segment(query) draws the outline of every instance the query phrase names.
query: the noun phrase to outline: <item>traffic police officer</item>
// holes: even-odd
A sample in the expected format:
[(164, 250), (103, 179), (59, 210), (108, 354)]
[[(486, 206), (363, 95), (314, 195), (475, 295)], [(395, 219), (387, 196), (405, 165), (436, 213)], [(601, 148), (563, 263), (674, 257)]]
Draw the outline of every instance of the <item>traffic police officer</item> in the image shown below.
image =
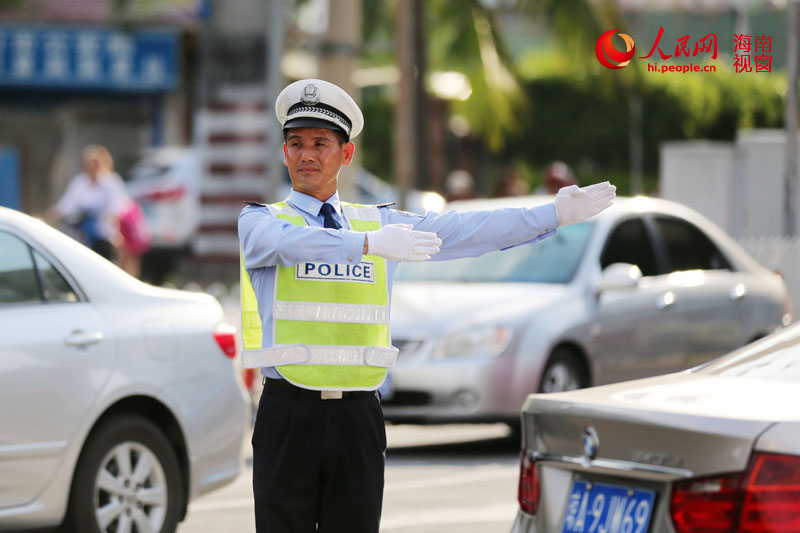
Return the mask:
[(363, 129), (363, 115), (354, 100), (341, 88), (324, 80), (308, 79), (289, 84), (276, 99), (276, 113), (284, 133), (284, 163), (288, 168), (293, 188), (287, 200), (270, 205), (250, 204), (238, 217), (242, 261), (243, 367), (261, 369), (266, 379), (253, 436), (253, 482), (257, 532), (317, 532), (376, 533), (379, 529), (383, 490), (386, 439), (382, 412), (377, 391), (397, 357), (397, 349), (392, 347), (388, 328), (392, 281), (398, 262), (455, 259), (535, 242), (554, 234), (558, 226), (579, 222), (607, 208), (613, 200), (616, 188), (608, 183), (561, 189), (553, 202), (539, 207), (476, 212), (417, 215), (379, 206), (349, 204), (340, 200), (337, 192), (338, 172), (353, 160), (354, 139)]

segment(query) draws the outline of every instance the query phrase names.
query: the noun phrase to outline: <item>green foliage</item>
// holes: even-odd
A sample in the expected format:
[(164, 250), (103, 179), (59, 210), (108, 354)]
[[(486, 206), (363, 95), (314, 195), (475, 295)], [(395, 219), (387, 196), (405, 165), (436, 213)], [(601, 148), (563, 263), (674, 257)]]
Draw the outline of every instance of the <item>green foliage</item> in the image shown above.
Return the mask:
[[(609, 82), (603, 77), (617, 72), (593, 72), (583, 67), (575, 69), (556, 55), (543, 55), (534, 64), (523, 65), (522, 73), (536, 72), (538, 76), (524, 83), (523, 88), (532, 106), (514, 117), (520, 129), (515, 133), (505, 132), (505, 147), (495, 154), (488, 145), (482, 158), (484, 167), (498, 169), (510, 163), (521, 170), (533, 187), (540, 183), (542, 169), (550, 162), (559, 158), (571, 165), (583, 184), (610, 179), (618, 186), (621, 194), (629, 194), (629, 90)], [(732, 141), (740, 128), (774, 128), (783, 126), (783, 102), (786, 80), (783, 74), (743, 74), (722, 70), (715, 73), (646, 73), (641, 91), (642, 106), (645, 191), (653, 192), (657, 185), (660, 144), (666, 141), (701, 139)], [(361, 137), (363, 165), (378, 176), (392, 175), (391, 130), (393, 107), (390, 97), (374, 89), (364, 93), (363, 106), (368, 131)]]
[(537, 59), (527, 58), (520, 71), (537, 74), (524, 87), (533, 104), (531, 114), (519, 118), (529, 125), (521, 135), (509, 141), (503, 153), (506, 160), (517, 161), (531, 168), (541, 168), (550, 161), (560, 159), (573, 166), (584, 184), (618, 174), (616, 182), (622, 193), (627, 193), (627, 175), (629, 164), (629, 103), (635, 90), (642, 96), (644, 170), (652, 191), (659, 166), (659, 146), (665, 141), (696, 139), (733, 140), (739, 128), (783, 127), (783, 96), (787, 81), (783, 74), (736, 73), (719, 67), (717, 72), (681, 73), (644, 73), (640, 87), (609, 84), (607, 78), (617, 71), (593, 73), (582, 67), (571, 68), (569, 62), (554, 56), (545, 56)]
[(23, 6), (25, 0), (0, 0), (0, 10), (9, 10), (16, 9)]
[(738, 73), (726, 68), (713, 73), (697, 73), (686, 75), (675, 74), (671, 75), (653, 73), (648, 82), (653, 91), (674, 102), (682, 113), (681, 128), (685, 138), (733, 139), (736, 129), (763, 127), (781, 127), (783, 120), (783, 101), (786, 84), (785, 74), (770, 74)]
[(373, 87), (362, 90), (362, 99), (360, 104), (365, 120), (364, 132), (355, 140), (361, 159), (362, 166), (374, 174), (385, 179), (393, 176), (393, 130), (395, 107), (394, 103), (380, 88)]
[[(647, 73), (645, 61), (634, 61), (623, 70), (608, 70), (594, 58), (594, 42), (604, 29), (613, 28), (629, 33), (612, 0), (517, 0), (516, 6), (540, 18), (553, 34), (553, 50), (532, 47), (514, 62), (508, 52), (496, 20), (497, 13), (480, 0), (430, 0), (425, 2), (427, 59), (430, 71), (457, 71), (467, 75), (473, 92), (468, 100), (450, 102), (450, 112), (467, 118), (475, 143), (483, 145), (482, 153), (474, 156), (479, 184), (494, 179), (501, 168), (511, 164), (523, 173), (533, 187), (540, 183), (542, 167), (558, 158), (571, 165), (583, 184), (611, 179), (623, 194), (629, 192), (630, 101), (637, 95), (642, 104), (645, 191), (653, 191), (657, 185), (660, 144), (665, 141), (697, 139), (732, 140), (740, 128), (781, 127), (783, 123), (783, 100), (787, 84), (785, 74), (734, 73), (719, 60), (717, 73)], [(394, 114), (391, 93), (370, 88), (364, 92), (362, 104), (368, 131), (360, 140), (364, 166), (379, 176), (392, 176), (392, 125)], [(362, 59), (363, 66), (378, 66), (393, 62), (393, 4), (374, 3), (365, 9), (367, 52)]]
[[(427, 71), (455, 71), (467, 76), (472, 93), (468, 100), (453, 102), (452, 111), (466, 117), (472, 132), (483, 140), (489, 150), (496, 152), (501, 150), (509, 133), (519, 130), (522, 126), (516, 118), (521, 114), (527, 113), (529, 104), (514, 68), (514, 63), (499, 32), (494, 10), (485, 6), (481, 0), (430, 0), (423, 3)], [(362, 106), (367, 124), (380, 124), (374, 131), (376, 135), (363, 139), (364, 166), (378, 175), (391, 176), (391, 154), (386, 153), (391, 140), (392, 108), (387, 100), (391, 95), (366, 89)], [(364, 53), (360, 59), (361, 67), (378, 67), (397, 62), (394, 44), (394, 3), (364, 2)], [(373, 145), (378, 151), (371, 151)]]
[(385, 22), (387, 18), (389, 7), (383, 2), (362, 1), (362, 42), (369, 42), (377, 37), (380, 31), (388, 26)]
[(528, 103), (510, 56), (498, 28), (493, 11), (487, 8), (478, 0), (432, 0), (426, 3), (428, 25), (436, 31), (429, 31), (428, 53), (431, 70), (459, 71), (468, 78), (473, 93), (466, 101), (454, 102), (453, 110), (467, 118), (472, 129), (483, 137), (489, 149), (496, 152), (502, 149), (508, 133), (520, 129), (516, 116), (527, 111)]

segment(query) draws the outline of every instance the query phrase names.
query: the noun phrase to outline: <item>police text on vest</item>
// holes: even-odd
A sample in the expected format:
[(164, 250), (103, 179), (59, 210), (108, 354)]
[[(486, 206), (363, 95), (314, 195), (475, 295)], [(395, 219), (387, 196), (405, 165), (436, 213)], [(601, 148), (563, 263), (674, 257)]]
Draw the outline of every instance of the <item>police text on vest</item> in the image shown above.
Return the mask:
[(296, 274), (295, 279), (300, 280), (323, 281), (338, 281), (371, 283), (375, 283), (375, 270), (374, 263), (365, 261), (355, 265), (347, 264), (333, 264), (314, 262), (301, 263), (296, 266)]

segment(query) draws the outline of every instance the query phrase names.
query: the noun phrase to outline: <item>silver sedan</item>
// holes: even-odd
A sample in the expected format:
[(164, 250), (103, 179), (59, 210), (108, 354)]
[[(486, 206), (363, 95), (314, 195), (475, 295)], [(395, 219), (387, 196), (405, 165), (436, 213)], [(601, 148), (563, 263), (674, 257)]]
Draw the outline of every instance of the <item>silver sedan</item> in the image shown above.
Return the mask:
[(237, 354), (235, 331), (224, 324), (221, 306), (212, 296), (154, 287), (141, 283), (95, 253), (49, 226), (24, 214), (0, 206), (0, 529), (54, 526), (64, 521), (69, 531), (174, 532), (191, 499), (234, 480), (243, 469), (242, 442), (249, 425), (248, 404), (235, 364)]
[(584, 533), (800, 532), (800, 326), (793, 326), (695, 370), (559, 394), (531, 395), (522, 410), (523, 444), (519, 489), (519, 510), (513, 533), (553, 532)]
[[(555, 392), (655, 375), (689, 368), (775, 331), (791, 320), (786, 288), (780, 276), (759, 265), (728, 236), (699, 213), (677, 203), (641, 197), (617, 199), (612, 207), (586, 222), (560, 228), (556, 236), (537, 243), (477, 257), (451, 261), (401, 264), (397, 272), (392, 305), (392, 331), (394, 344), (401, 350), (389, 384), (383, 389), (385, 417), (394, 422), (504, 420), (514, 423), (528, 393)], [(460, 211), (528, 206), (553, 200), (547, 196), (458, 202), (450, 206)]]

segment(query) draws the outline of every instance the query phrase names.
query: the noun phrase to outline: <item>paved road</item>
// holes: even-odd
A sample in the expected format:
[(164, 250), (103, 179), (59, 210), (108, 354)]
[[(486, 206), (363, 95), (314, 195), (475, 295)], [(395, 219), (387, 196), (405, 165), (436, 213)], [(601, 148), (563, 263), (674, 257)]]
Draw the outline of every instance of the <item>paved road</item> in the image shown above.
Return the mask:
[[(499, 424), (478, 426), (463, 425), (441, 426), (388, 426), (387, 431), (388, 448), (384, 505), (381, 532), (391, 533), (509, 533), (516, 511), (516, 499), (518, 468), (518, 444), (509, 439), (507, 426)], [(247, 443), (248, 468), (233, 484), (196, 500), (191, 504), (188, 517), (178, 528), (178, 533), (217, 533), (221, 531), (254, 532), (251, 484), (250, 449)]]

